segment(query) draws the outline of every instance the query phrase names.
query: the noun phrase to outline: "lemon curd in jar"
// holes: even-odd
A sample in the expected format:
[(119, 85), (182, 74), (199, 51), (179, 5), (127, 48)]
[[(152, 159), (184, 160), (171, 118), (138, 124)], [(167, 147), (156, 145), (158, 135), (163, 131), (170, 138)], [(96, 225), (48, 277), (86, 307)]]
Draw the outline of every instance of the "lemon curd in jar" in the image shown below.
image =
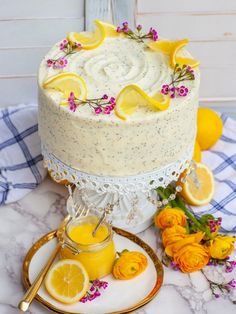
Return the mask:
[[(94, 237), (93, 237), (92, 233), (95, 228), (97, 224), (98, 220), (96, 216), (86, 216), (88, 217), (79, 218), (72, 221), (67, 224), (64, 237), (65, 242), (70, 246), (64, 246), (61, 250), (61, 257), (79, 260), (87, 270), (90, 280), (93, 280), (101, 278), (111, 273), (112, 269), (115, 259), (116, 253), (113, 238), (112, 230), (111, 226), (107, 223), (103, 223), (98, 229)], [(78, 255), (73, 253), (74, 249), (78, 251)]]

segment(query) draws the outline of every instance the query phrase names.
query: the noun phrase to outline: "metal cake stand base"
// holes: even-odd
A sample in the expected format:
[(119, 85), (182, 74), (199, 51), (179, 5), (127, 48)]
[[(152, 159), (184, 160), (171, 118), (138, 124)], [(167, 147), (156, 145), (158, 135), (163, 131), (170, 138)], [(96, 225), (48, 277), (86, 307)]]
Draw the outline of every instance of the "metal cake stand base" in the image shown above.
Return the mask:
[(42, 151), (44, 158), (45, 167), (47, 167), (52, 177), (57, 181), (67, 180), (69, 182), (76, 185), (76, 189), (74, 190), (73, 197), (76, 203), (84, 205), (95, 211), (102, 211), (106, 206), (111, 205), (112, 209), (109, 219), (114, 226), (124, 229), (133, 233), (137, 233), (142, 231), (149, 227), (153, 222), (153, 216), (156, 211), (157, 194), (155, 189), (160, 186), (165, 187), (172, 182), (178, 180), (179, 176), (189, 165), (192, 158), (193, 150), (193, 146), (189, 148), (183, 157), (175, 162), (154, 171), (134, 176), (118, 177), (98, 176), (82, 172), (67, 165), (60, 160), (43, 146)]

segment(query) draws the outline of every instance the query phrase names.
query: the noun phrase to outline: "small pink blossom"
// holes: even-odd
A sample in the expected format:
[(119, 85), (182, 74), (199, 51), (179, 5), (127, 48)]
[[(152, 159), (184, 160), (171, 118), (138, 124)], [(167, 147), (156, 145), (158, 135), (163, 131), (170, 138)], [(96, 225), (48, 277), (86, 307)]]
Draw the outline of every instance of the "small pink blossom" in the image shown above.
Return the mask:
[(165, 95), (168, 95), (170, 90), (170, 86), (167, 84), (166, 84), (162, 86), (161, 93)]
[(142, 28), (142, 25), (139, 24), (136, 28), (139, 32)]
[(64, 50), (68, 44), (68, 40), (66, 39), (64, 39), (60, 44), (59, 46), (60, 50)]
[(188, 88), (184, 87), (186, 86), (182, 86), (178, 88), (177, 91), (179, 96), (183, 97), (187, 96), (188, 92)]
[(115, 98), (113, 97), (111, 97), (109, 101), (110, 104), (113, 105), (115, 104)]
[(108, 95), (106, 94), (105, 93), (102, 97), (102, 99), (105, 99), (103, 100), (108, 99)]
[(101, 113), (102, 113), (102, 111), (101, 107), (98, 107), (94, 108), (95, 115), (96, 113), (97, 115)]
[(47, 62), (47, 66), (49, 67), (53, 67), (55, 63), (55, 60), (51, 59), (48, 59)]
[(103, 111), (104, 114), (110, 114), (111, 110), (110, 111), (110, 106), (106, 106)]
[(58, 59), (56, 65), (57, 68), (63, 68), (67, 66), (68, 62), (68, 60), (67, 59), (63, 57), (63, 58)]

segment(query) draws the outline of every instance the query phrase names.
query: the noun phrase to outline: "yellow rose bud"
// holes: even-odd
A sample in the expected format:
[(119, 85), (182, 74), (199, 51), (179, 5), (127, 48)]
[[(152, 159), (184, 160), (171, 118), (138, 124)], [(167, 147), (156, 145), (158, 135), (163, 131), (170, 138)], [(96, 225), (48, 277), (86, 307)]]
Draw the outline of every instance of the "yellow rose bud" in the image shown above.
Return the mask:
[(183, 211), (179, 208), (169, 208), (167, 207), (160, 211), (155, 217), (155, 225), (160, 228), (163, 229), (175, 226), (176, 225), (185, 226), (186, 224), (186, 217)]
[(168, 256), (172, 257), (183, 247), (189, 244), (195, 243), (199, 243), (203, 238), (204, 237), (204, 233), (201, 231), (198, 232), (193, 234), (184, 235), (186, 236), (182, 239), (170, 244), (165, 248), (165, 252)]
[(234, 237), (229, 236), (225, 236), (217, 235), (214, 240), (211, 241), (210, 245), (209, 250), (211, 257), (218, 259), (224, 259), (229, 255), (231, 254), (234, 249), (234, 243), (236, 240)]
[(175, 225), (175, 226), (168, 228), (164, 229), (162, 233), (162, 240), (164, 247), (165, 247), (182, 239), (185, 238), (186, 234), (187, 233), (185, 228), (179, 225)]
[(181, 247), (174, 255), (173, 260), (177, 265), (182, 272), (188, 273), (196, 271), (201, 269), (208, 264), (210, 258), (209, 253), (207, 249), (201, 245), (197, 243), (191, 243)]
[(121, 252), (120, 257), (115, 261), (112, 272), (114, 277), (117, 279), (126, 280), (131, 279), (137, 276), (145, 270), (147, 266), (148, 262), (148, 261), (145, 255), (140, 252), (123, 250), (125, 251)]

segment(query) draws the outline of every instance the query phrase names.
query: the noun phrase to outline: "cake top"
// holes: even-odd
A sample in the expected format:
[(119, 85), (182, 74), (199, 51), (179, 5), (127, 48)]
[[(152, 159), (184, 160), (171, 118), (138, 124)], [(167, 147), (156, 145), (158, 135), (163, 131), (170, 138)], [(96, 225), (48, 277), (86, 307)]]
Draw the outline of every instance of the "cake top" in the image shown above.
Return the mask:
[(58, 107), (62, 105), (63, 110), (71, 111), (76, 115), (80, 115), (91, 118), (101, 114), (110, 120), (132, 120), (139, 119), (145, 115), (150, 116), (159, 114), (170, 106), (175, 106), (187, 101), (195, 95), (199, 85), (199, 72), (196, 68), (199, 63), (191, 57), (190, 53), (183, 48), (187, 44), (188, 40), (172, 41), (159, 39), (156, 31), (151, 28), (146, 34), (142, 32), (142, 27), (138, 25), (135, 32), (131, 31), (126, 23), (117, 28), (112, 24), (96, 21), (96, 28), (94, 33), (69, 33), (67, 38), (53, 47), (45, 57), (40, 66), (39, 75), (39, 85)]

